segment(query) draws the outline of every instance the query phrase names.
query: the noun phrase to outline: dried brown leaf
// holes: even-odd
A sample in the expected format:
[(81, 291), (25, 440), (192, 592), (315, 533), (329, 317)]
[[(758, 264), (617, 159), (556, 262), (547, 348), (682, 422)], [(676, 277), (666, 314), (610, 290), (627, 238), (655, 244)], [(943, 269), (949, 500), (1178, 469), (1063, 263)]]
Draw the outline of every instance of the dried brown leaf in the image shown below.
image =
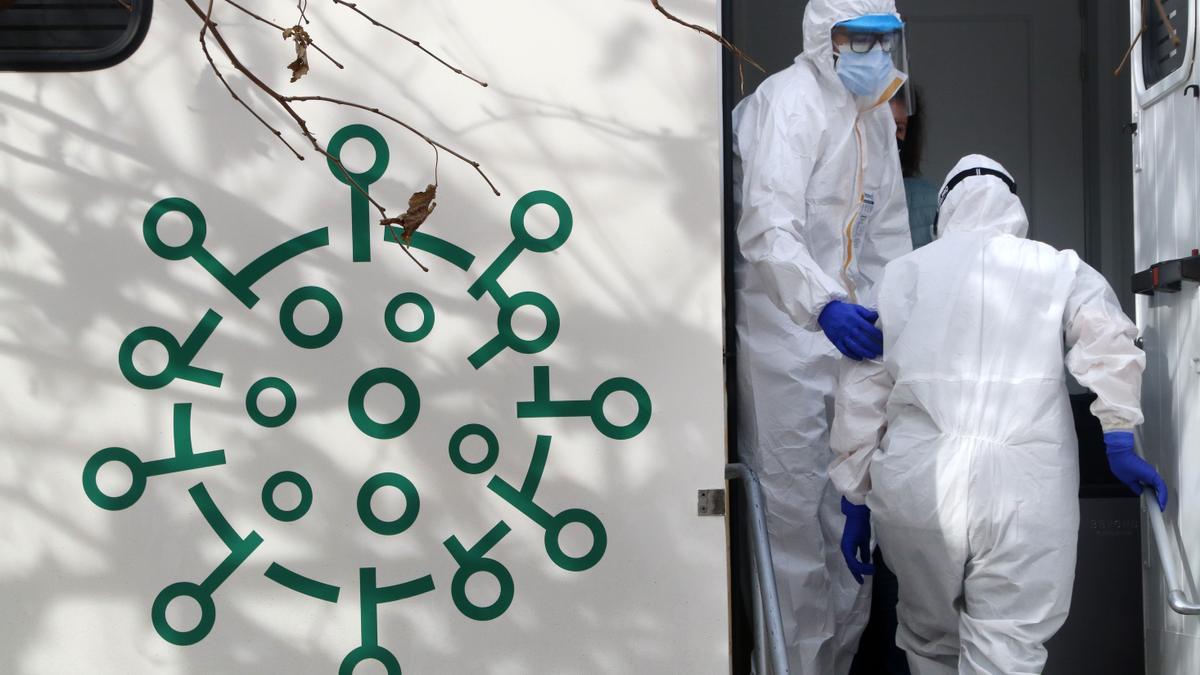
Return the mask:
[(406, 246), (411, 244), (412, 236), (424, 223), (435, 209), (437, 188), (436, 184), (429, 184), (425, 190), (416, 192), (410, 197), (407, 211), (398, 218), (388, 218), (381, 221), (384, 226), (400, 225), (402, 229), (401, 240)]
[(309, 72), (309, 63), (306, 49), (313, 42), (308, 34), (299, 24), (283, 31), (283, 38), (294, 42), (297, 58), (286, 66), (293, 73), (290, 82), (294, 83)]

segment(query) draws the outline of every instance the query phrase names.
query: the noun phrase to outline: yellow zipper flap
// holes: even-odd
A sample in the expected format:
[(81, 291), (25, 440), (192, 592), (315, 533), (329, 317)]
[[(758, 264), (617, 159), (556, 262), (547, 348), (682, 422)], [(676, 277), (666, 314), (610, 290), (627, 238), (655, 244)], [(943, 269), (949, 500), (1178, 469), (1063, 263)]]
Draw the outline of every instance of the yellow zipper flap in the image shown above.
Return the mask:
[(871, 107), (871, 110), (886, 102), (889, 102), (904, 83), (904, 79), (897, 77), (892, 82), (884, 91), (881, 96)]
[(857, 119), (854, 126), (855, 137), (858, 149), (858, 158), (855, 187), (857, 198), (851, 217), (843, 232), (845, 256), (842, 267), (841, 275), (851, 299), (855, 300), (855, 286), (848, 276), (848, 269), (854, 257), (854, 247), (853, 228), (861, 213), (865, 197), (864, 190), (864, 181), (865, 161), (862, 134)]

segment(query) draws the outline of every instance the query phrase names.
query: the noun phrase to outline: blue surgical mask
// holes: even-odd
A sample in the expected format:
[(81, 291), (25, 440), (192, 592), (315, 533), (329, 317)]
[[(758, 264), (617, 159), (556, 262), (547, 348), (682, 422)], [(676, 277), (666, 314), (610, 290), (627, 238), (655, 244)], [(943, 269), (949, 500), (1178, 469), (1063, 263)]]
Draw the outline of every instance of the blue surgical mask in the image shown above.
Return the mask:
[(890, 55), (885, 52), (877, 45), (865, 54), (857, 53), (847, 48), (840, 53), (836, 65), (836, 71), (839, 77), (848, 90), (857, 96), (869, 96), (879, 93), (891, 77), (893, 69), (893, 62)]

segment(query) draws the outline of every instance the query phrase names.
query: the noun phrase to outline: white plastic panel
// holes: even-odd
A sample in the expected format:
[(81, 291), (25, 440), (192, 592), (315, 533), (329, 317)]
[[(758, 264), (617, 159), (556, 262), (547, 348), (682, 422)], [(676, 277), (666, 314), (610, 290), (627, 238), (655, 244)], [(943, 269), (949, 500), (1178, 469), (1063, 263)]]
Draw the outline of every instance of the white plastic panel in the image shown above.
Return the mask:
[[(1157, 466), (1173, 493), (1165, 521), (1175, 543), (1171, 564), (1192, 595), (1200, 579), (1200, 539), (1193, 534), (1200, 530), (1200, 354), (1200, 290), (1186, 281), (1181, 293), (1137, 297), (1137, 321), (1145, 343), (1147, 367), (1142, 398), (1146, 419), (1143, 429), (1147, 458)], [(1135, 182), (1135, 266), (1140, 271), (1160, 261), (1184, 257), (1200, 246), (1200, 180), (1200, 99), (1184, 94), (1180, 85), (1189, 80), (1181, 75), (1142, 92), (1140, 77), (1140, 50), (1135, 50), (1133, 119), (1139, 123), (1134, 143)], [(1200, 618), (1179, 616), (1168, 607), (1160, 561), (1149, 537), (1149, 524), (1143, 524), (1143, 536), (1146, 649), (1148, 675), (1200, 672)], [(1140, 0), (1131, 3), (1134, 26), (1140, 25)]]
[[(331, 674), (361, 646), (392, 653), (405, 672), (490, 675), (729, 672), (726, 534), (724, 519), (696, 517), (696, 490), (723, 487), (725, 462), (720, 134), (721, 50), (713, 41), (664, 19), (647, 2), (578, 0), (462, 1), (359, 5), (490, 83), (480, 88), (334, 2), (308, 3), (313, 39), (348, 67), (341, 72), (310, 50), (311, 75), (288, 84), (289, 43), (220, 2), (217, 21), (270, 83), (289, 93), (324, 93), (379, 105), (482, 163), (503, 195), (496, 197), (471, 167), (441, 153), (437, 209), (418, 233), (442, 238), (475, 256), (472, 261), (418, 249), (424, 274), (367, 218), (370, 260), (354, 261), (354, 193), (311, 149), (300, 163), (235, 103), (208, 69), (197, 43), (198, 20), (182, 2), (160, 1), (143, 48), (115, 68), (86, 74), (0, 74), (0, 606), (0, 673), (160, 675)], [(234, 272), (281, 242), (327, 228), (329, 240), (250, 284), (260, 300), (250, 308), (194, 259), (167, 260), (148, 246), (142, 223), (159, 199), (189, 199), (206, 218), (205, 249)], [(124, 447), (146, 462), (176, 455), (179, 403), (189, 403), (193, 452), (224, 451), (223, 464), (150, 476), (144, 493), (125, 510), (105, 511), (84, 489), (88, 459), (106, 447)], [(368, 190), (399, 216), (412, 193), (433, 181), (430, 146), (398, 126), (343, 106), (305, 104), (305, 116), (323, 139), (354, 123), (374, 127), (391, 160)], [(180, 378), (148, 390), (124, 377), (117, 358), (126, 336), (148, 325), (185, 337), (210, 309), (223, 317), (193, 363), (224, 375), (219, 387)], [(557, 309), (558, 334), (534, 354), (502, 348), (480, 363), (467, 360), (497, 336), (505, 302), (529, 291), (543, 294)], [(157, 596), (175, 583), (204, 581), (213, 589), (214, 624), (194, 645), (173, 645), (151, 617)], [(344, 320), (332, 343), (312, 349), (286, 339), (279, 320), (291, 292), (321, 286), (338, 299)], [(351, 402), (361, 376), (383, 366), (406, 374), (420, 400), (388, 385), (371, 389), (363, 408), (381, 423), (412, 409), (413, 425), (392, 439), (369, 435)], [(298, 398), (294, 416), (280, 427), (261, 426), (246, 411), (247, 390), (267, 375), (288, 380)], [(267, 481), (281, 471), (298, 472), (312, 486), (312, 508), (295, 522), (272, 518), (261, 497)], [(392, 487), (364, 500), (385, 518), (410, 511), (418, 517), (399, 532), (371, 530), (360, 509), (362, 487), (383, 472), (402, 475), (416, 487), (420, 506)], [(429, 335), (401, 341), (386, 324), (392, 298), (421, 293), (434, 309)], [(568, 208), (574, 225), (559, 247), (522, 245), (497, 280), (475, 296), (469, 289), (517, 240), (510, 217), (543, 238), (562, 224)], [(233, 556), (190, 490), (201, 483), (239, 538), (263, 537)], [(454, 461), (454, 433), (472, 423), (496, 433), (497, 455), (489, 460), (481, 437), (469, 438), (466, 463)], [(340, 589), (314, 596), (282, 583), (276, 564)], [(698, 0), (677, 7), (687, 21), (717, 25), (719, 2)], [(194, 623), (197, 608), (183, 598), (167, 606), (167, 620), (179, 631)], [(364, 171), (376, 157), (366, 140), (344, 146), (351, 171)], [(281, 127), (288, 123), (230, 70), (232, 86)], [(309, 300), (296, 312), (305, 333), (324, 325), (319, 306)], [(490, 534), (487, 566), (455, 553), (449, 538), (472, 550)], [(294, 21), (295, 2), (252, 4), (278, 21)], [(598, 406), (592, 395), (604, 384), (645, 392), (645, 400), (619, 393)], [(517, 335), (538, 335), (538, 313), (516, 310)], [(542, 447), (538, 436), (550, 438), (540, 482), (524, 482)], [(597, 408), (617, 425), (647, 417), (626, 435), (599, 425)], [(604, 528), (603, 548), (592, 528), (567, 522), (587, 512)], [(505, 571), (511, 578), (463, 575), (476, 567)], [(421, 579), (415, 586), (373, 596), (372, 589)]]

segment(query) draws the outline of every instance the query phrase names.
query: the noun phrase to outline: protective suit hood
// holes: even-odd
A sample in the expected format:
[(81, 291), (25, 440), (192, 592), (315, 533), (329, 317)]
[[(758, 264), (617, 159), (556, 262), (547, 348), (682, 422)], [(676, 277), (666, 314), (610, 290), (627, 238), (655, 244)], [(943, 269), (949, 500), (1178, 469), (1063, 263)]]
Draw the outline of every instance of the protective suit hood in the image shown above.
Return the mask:
[(831, 38), (833, 27), (838, 23), (869, 14), (892, 14), (899, 18), (894, 0), (811, 0), (806, 6), (803, 23), (804, 51), (802, 56), (813, 61), (824, 75), (836, 79)]
[[(1026, 237), (1029, 225), (1027, 215), (1020, 200), (999, 177), (984, 175), (967, 177), (951, 190), (941, 204), (938, 217), (937, 236), (941, 238), (949, 233), (974, 232), (986, 232), (998, 235), (1007, 234), (1022, 238)], [(999, 163), (983, 155), (968, 155), (959, 161), (948, 174), (939, 194), (943, 193), (952, 179), (964, 171), (976, 168), (983, 168), (998, 171), (1012, 179), (1011, 174)]]

